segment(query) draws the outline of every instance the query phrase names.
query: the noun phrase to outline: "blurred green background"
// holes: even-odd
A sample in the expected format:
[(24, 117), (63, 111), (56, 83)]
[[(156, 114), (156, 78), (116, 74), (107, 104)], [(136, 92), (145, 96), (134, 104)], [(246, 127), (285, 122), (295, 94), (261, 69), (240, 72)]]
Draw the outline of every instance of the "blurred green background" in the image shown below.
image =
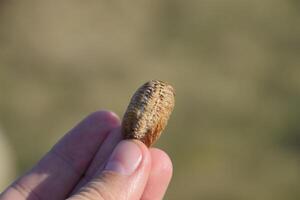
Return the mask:
[(66, 132), (86, 115), (100, 109), (110, 109), (122, 116), (133, 92), (144, 82), (151, 79), (160, 79), (171, 83), (176, 89), (176, 107), (165, 133), (156, 145), (169, 153), (174, 163), (174, 176), (165, 199), (246, 200), (296, 200), (300, 198), (300, 77), (300, 2), (296, 0), (206, 0), (184, 1), (180, 0), (150, 1), (91, 0), (43, 1), (34, 0), (20, 1), (0, 1), (0, 126), (2, 131), (1, 142), (5, 142), (5, 150), (1, 150), (1, 160), (0, 183), (2, 188), (17, 176), (27, 170)]

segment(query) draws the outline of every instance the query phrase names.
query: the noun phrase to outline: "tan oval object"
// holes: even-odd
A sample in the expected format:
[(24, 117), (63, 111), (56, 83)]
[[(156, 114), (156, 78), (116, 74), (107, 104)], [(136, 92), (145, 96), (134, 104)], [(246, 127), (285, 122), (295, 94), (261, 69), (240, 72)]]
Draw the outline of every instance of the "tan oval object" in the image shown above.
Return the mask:
[(137, 139), (141, 141), (149, 147), (159, 138), (166, 125), (172, 111), (174, 107), (175, 99), (175, 95), (174, 88), (170, 85), (162, 81), (155, 80), (151, 80), (139, 88), (132, 97), (127, 109), (124, 115), (122, 125), (122, 132), (125, 139)]

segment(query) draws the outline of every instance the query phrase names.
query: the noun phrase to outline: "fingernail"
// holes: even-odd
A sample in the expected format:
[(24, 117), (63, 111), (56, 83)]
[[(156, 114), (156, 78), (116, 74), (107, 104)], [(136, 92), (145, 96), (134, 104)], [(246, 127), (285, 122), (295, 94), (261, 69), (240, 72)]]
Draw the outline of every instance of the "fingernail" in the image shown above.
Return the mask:
[(129, 175), (133, 173), (139, 165), (142, 159), (142, 152), (139, 146), (135, 142), (129, 141), (121, 141), (117, 146), (110, 157), (108, 162), (105, 168), (105, 170), (112, 171), (125, 175)]

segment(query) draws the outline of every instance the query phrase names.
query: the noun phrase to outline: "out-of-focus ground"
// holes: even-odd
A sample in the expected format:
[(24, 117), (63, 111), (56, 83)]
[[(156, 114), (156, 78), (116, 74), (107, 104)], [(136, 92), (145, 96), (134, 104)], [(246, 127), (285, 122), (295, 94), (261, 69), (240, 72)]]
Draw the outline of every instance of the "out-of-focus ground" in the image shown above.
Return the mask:
[(1, 191), (6, 188), (8, 183), (16, 176), (16, 170), (15, 157), (11, 148), (12, 148), (8, 142), (8, 141), (2, 130), (0, 130), (0, 175), (0, 191)]
[(138, 86), (150, 79), (160, 79), (170, 82), (176, 89), (176, 107), (165, 133), (156, 145), (169, 153), (174, 163), (174, 176), (165, 199), (246, 200), (296, 200), (300, 198), (300, 77), (300, 3), (296, 0), (215, 0), (183, 1), (177, 0), (155, 1), (91, 1), (70, 0), (66, 1), (13, 1), (3, 0), (0, 4), (0, 122), (15, 154), (16, 166), (19, 174), (30, 168), (67, 130), (89, 113), (99, 109), (110, 109), (122, 116), (132, 94)]

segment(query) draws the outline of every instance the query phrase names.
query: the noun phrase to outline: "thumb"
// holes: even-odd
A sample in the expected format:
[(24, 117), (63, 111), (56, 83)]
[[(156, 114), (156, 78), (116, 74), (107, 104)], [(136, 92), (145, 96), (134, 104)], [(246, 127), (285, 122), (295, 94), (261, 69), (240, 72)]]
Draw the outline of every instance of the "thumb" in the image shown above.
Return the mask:
[(134, 140), (125, 140), (120, 142), (114, 150), (109, 159), (104, 170), (97, 173), (96, 174), (89, 183), (87, 183), (84, 187), (80, 189), (78, 193), (69, 198), (69, 200), (139, 200), (141, 197), (145, 187), (147, 181), (151, 166), (151, 157), (148, 148), (141, 142)]

